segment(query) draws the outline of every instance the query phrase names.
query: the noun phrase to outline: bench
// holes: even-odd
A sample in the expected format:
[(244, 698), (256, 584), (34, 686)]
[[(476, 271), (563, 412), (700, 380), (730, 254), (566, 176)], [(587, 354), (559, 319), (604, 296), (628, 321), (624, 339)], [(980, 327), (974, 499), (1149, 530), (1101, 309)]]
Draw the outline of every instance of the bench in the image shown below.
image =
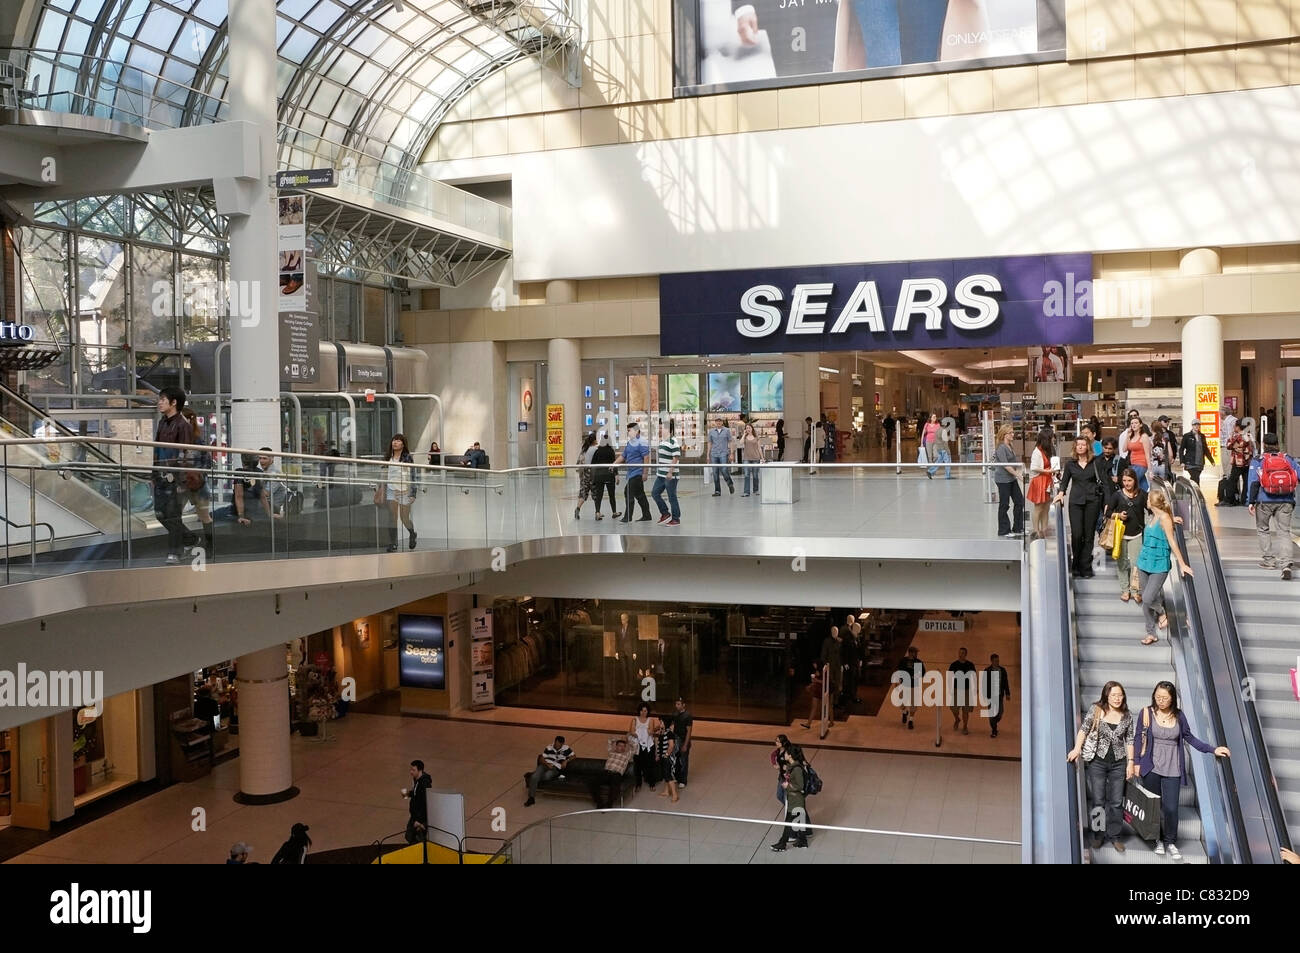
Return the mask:
[[(595, 799), (595, 784), (605, 782), (605, 759), (573, 757), (564, 768), (564, 777), (543, 781), (538, 788), (538, 792), (559, 796), (574, 796)], [(619, 780), (611, 800), (622, 806), (626, 796), (635, 785), (635, 778), (631, 763)], [(526, 786), (532, 772), (528, 770), (523, 776)], [(542, 761), (539, 755), (538, 764)]]

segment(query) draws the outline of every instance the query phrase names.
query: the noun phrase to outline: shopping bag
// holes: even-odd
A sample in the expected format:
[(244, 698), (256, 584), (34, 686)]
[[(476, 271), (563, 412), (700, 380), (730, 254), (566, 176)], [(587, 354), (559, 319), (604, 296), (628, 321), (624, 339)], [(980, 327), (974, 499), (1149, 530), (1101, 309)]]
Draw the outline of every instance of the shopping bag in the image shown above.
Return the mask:
[(1123, 819), (1132, 831), (1143, 840), (1153, 842), (1159, 839), (1161, 832), (1161, 815), (1160, 796), (1148, 790), (1136, 779), (1130, 779), (1126, 785), (1123, 804)]
[(1118, 560), (1122, 554), (1124, 543), (1124, 530), (1125, 528), (1123, 519), (1117, 516), (1112, 519), (1113, 526), (1112, 553), (1112, 558)]
[(917, 464), (925, 465), (929, 463), (924, 445), (922, 444), (918, 449), (918, 453)]
[(1116, 534), (1115, 529), (1116, 517), (1113, 515), (1104, 521), (1098, 540), (1100, 546), (1106, 550), (1110, 550), (1114, 547)]

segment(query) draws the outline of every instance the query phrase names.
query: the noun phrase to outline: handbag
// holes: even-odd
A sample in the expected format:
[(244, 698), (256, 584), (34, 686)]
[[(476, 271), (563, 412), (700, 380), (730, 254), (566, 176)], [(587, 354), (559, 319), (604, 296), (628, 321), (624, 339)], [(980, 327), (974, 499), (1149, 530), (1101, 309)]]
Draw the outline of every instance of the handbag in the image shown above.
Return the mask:
[(373, 503), (377, 506), (382, 506), (385, 502), (385, 496), (384, 487), (383, 484), (376, 486), (373, 497)]

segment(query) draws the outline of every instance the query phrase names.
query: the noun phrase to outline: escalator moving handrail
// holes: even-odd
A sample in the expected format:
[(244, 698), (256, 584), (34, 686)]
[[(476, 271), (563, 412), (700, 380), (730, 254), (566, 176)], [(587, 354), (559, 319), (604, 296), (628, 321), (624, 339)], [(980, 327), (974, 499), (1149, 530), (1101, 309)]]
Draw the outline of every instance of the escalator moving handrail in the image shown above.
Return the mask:
[[(1174, 485), (1175, 497), (1181, 491), (1197, 514), (1197, 530), (1192, 534), (1204, 544), (1217, 603), (1222, 609), (1220, 614), (1225, 637), (1224, 649), (1232, 670), (1231, 675), (1235, 685), (1244, 685), (1249, 677), (1233, 612), (1221, 558), (1213, 531), (1207, 502), (1199, 487), (1184, 474)], [(1245, 732), (1251, 743), (1256, 763), (1263, 771), (1263, 796), (1273, 831), (1280, 847), (1291, 848), (1289, 831), (1277, 792), (1276, 780), (1265, 744), (1256, 706), (1242, 704), (1242, 715), (1246, 719)]]
[[(1076, 723), (1082, 709), (1079, 696), (1079, 682), (1077, 662), (1071, 639), (1071, 592), (1068, 559), (1067, 509), (1057, 505), (1056, 538), (1059, 570), (1057, 579), (1060, 603), (1060, 624), (1062, 659), (1062, 671), (1067, 675), (1067, 690), (1064, 694), (1067, 709), (1065, 715), (1069, 735), (1072, 739), (1077, 731)], [(1067, 785), (1070, 800), (1069, 815), (1077, 819), (1077, 836), (1071, 840), (1072, 863), (1081, 864), (1084, 854), (1084, 839), (1089, 828), (1088, 800), (1085, 794), (1084, 767), (1082, 760), (1078, 758), (1073, 765), (1073, 783)]]
[[(1215, 739), (1223, 739), (1225, 734), (1218, 694), (1211, 676), (1212, 670), (1205, 641), (1206, 635), (1203, 616), (1194, 586), (1186, 585), (1180, 572), (1171, 570), (1171, 585), (1182, 598), (1187, 610), (1188, 635), (1192, 650), (1196, 653), (1204, 683), (1197, 687), (1205, 693), (1207, 710), (1210, 721), (1209, 729)], [(1243, 819), (1238, 791), (1231, 765), (1227, 760), (1214, 757), (1216, 783), (1231, 826), (1232, 857), (1239, 862), (1249, 862), (1248, 837)], [(1183, 523), (1175, 523), (1175, 535), (1184, 559), (1189, 553)], [(1171, 501), (1176, 499), (1174, 487), (1162, 478), (1151, 477), (1151, 485), (1160, 487)], [(1209, 805), (1203, 805), (1202, 810), (1208, 809)]]
[(66, 427), (51, 415), (49, 411), (42, 411), (39, 407), (5, 385), (0, 382), (0, 397), (13, 401), (27, 411), (39, 417), (42, 421), (51, 423), (65, 436), (82, 438), (77, 443), (84, 443), (86, 451), (97, 458), (102, 462), (116, 464), (112, 457), (104, 453), (95, 446), (89, 437), (77, 433)]

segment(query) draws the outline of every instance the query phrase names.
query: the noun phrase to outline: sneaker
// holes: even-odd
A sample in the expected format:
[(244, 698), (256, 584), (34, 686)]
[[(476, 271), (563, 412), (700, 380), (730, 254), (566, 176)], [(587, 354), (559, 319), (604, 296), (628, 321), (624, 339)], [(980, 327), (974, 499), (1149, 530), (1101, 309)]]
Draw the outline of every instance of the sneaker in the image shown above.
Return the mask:
[(1183, 858), (1177, 847), (1173, 844), (1168, 844), (1168, 854), (1172, 862), (1181, 863)]
[(1125, 853), (1126, 848), (1122, 841), (1116, 839), (1111, 842), (1113, 847), (1117, 852), (1121, 853)]
[(574, 509), (574, 516), (575, 520), (580, 520), (580, 511), (581, 513), (580, 507)]
[(1269, 569), (1276, 569), (1277, 567), (1275, 561), (1269, 560), (1261, 559), (1258, 564), (1260, 568)]
[(168, 554), (165, 561), (167, 565), (175, 565), (179, 564), (179, 556), (175, 554)]
[(1292, 578), (1292, 568), (1288, 566), (1282, 569), (1281, 576), (1282, 580), (1286, 581), (1290, 581)]
[(720, 491), (716, 491), (712, 493), (713, 498), (714, 497), (718, 497), (722, 496)]
[(665, 513), (660, 516), (658, 520), (659, 523), (664, 523), (670, 520), (670, 514)]
[(525, 802), (524, 806), (526, 807), (535, 805), (535, 798), (529, 797)]
[(796, 849), (809, 849), (809, 845), (806, 841), (804, 842), (796, 842)]
[(774, 852), (783, 852), (787, 849), (785, 844), (779, 842), (768, 845), (770, 849)]
[(902, 714), (901, 723), (906, 724), (908, 717), (905, 711)]
[(1165, 856), (1165, 846), (1163, 842), (1157, 842), (1154, 849), (1154, 853), (1161, 856)]
[(604, 516), (600, 513), (598, 512), (594, 518), (598, 521), (603, 520)]
[(611, 515), (612, 520), (613, 519), (619, 519), (621, 515), (621, 514), (617, 512), (613, 512)]
[(742, 497), (748, 497), (751, 495), (748, 493), (742, 493)]
[(908, 729), (910, 730), (914, 730), (914, 721), (909, 719), (908, 722)]
[(646, 515), (636, 519), (637, 522), (650, 521), (652, 520), (652, 516)]
[(670, 519), (667, 525), (672, 526), (676, 526), (680, 525), (680, 520), (674, 519)]

